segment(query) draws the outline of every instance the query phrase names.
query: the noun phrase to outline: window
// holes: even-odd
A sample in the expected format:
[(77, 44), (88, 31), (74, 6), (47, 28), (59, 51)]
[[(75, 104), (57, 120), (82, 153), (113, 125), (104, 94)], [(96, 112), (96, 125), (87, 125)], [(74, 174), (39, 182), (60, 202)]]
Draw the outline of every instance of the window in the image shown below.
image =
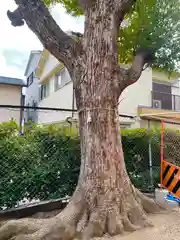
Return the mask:
[(34, 74), (33, 71), (27, 79), (27, 84), (28, 88), (33, 82)]
[(69, 74), (66, 68), (62, 69), (59, 73), (55, 75), (55, 91), (62, 87), (70, 81), (71, 81)]
[(36, 108), (35, 110), (33, 107), (37, 107), (37, 102), (33, 100), (34, 101), (30, 101), (32, 102), (27, 104), (27, 106), (30, 108), (27, 108), (27, 122), (35, 123), (37, 118)]
[(35, 107), (37, 107), (37, 103), (34, 99), (33, 101), (33, 105), (32, 103), (33, 107), (37, 108)]
[(40, 91), (40, 100), (41, 100), (49, 96), (49, 82), (46, 83), (42, 85), (41, 84)]
[(130, 129), (131, 127), (131, 125), (129, 124), (120, 124), (120, 129)]
[(55, 90), (58, 90), (62, 85), (62, 76), (60, 75), (56, 75), (55, 78)]

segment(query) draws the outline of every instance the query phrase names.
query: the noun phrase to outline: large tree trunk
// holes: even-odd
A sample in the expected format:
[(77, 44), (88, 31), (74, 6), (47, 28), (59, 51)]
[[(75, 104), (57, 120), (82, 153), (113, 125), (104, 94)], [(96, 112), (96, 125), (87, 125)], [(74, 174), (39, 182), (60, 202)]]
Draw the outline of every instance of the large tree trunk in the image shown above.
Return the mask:
[(118, 114), (117, 107), (109, 103), (109, 107), (104, 105), (105, 101), (101, 106), (92, 106), (90, 110), (85, 110), (80, 113), (81, 138), (82, 140), (81, 144), (82, 158), (81, 170), (78, 187), (85, 203), (85, 207), (86, 219), (84, 223), (85, 225), (85, 236), (101, 236), (105, 233), (109, 233), (111, 235), (122, 233), (124, 230), (128, 231), (132, 231), (138, 228), (149, 224), (145, 215), (144, 209), (149, 210), (149, 206), (140, 201), (144, 199), (140, 197), (132, 185), (128, 176), (125, 165), (121, 142), (120, 131), (118, 120)]
[(113, 7), (109, 5), (108, 1), (99, 1), (99, 7), (86, 11), (86, 19), (84, 43), (84, 47), (86, 55), (81, 66), (85, 66), (82, 71), (79, 85), (75, 86), (76, 99), (79, 117), (81, 144), (81, 167), (78, 188), (82, 195), (85, 202), (85, 209), (86, 215), (84, 236), (102, 236), (104, 233), (115, 234), (121, 233), (125, 230), (132, 231), (139, 227), (149, 225), (144, 211), (150, 211), (150, 206), (152, 207), (151, 211), (157, 210), (157, 207), (141, 195), (132, 185), (128, 176), (125, 165), (121, 141), (119, 121), (118, 104), (120, 92), (117, 86), (119, 75), (118, 68), (117, 33), (119, 22), (116, 12)]
[(119, 73), (117, 43), (117, 38), (120, 19), (123, 18), (123, 11), (117, 11), (119, 6), (119, 1), (96, 0), (95, 6), (86, 8), (85, 15), (85, 31), (82, 46), (83, 52), (73, 62), (74, 70), (71, 69), (71, 75), (73, 78), (79, 119), (79, 123), (81, 142), (81, 166), (80, 175), (77, 187), (68, 206), (58, 215), (54, 218), (49, 220), (26, 220), (12, 221), (5, 225), (0, 230), (0, 239), (3, 240), (11, 239), (12, 236), (17, 235), (16, 240), (48, 240), (71, 239), (75, 237), (78, 231), (82, 235), (84, 239), (95, 236), (101, 236), (107, 233), (111, 235), (122, 233), (124, 231), (133, 231), (140, 227), (149, 226), (150, 224), (147, 219), (145, 212), (153, 212), (159, 209), (153, 201), (143, 196), (131, 183), (126, 170), (121, 141), (118, 111), (118, 102), (120, 94), (124, 86), (119, 86)]

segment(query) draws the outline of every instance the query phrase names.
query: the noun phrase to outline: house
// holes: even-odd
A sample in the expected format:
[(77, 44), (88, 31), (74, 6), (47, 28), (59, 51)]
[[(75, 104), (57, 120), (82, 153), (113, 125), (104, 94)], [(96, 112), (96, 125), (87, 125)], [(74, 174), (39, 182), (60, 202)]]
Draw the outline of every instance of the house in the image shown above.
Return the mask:
[[(39, 98), (39, 80), (36, 75), (35, 72), (36, 69), (38, 65), (41, 55), (41, 51), (31, 51), (27, 65), (26, 69), (24, 74), (26, 78), (27, 84), (25, 96), (25, 105), (30, 107), (34, 107), (38, 106)], [(25, 114), (25, 122), (26, 124), (29, 120), (30, 121), (34, 123), (37, 123), (38, 119), (38, 111), (33, 109), (26, 109)]]
[[(148, 120), (154, 118), (157, 112), (161, 110), (161, 112), (171, 111), (176, 112), (180, 111), (180, 88), (178, 78), (179, 74), (174, 74), (173, 79), (169, 79), (168, 74), (149, 68), (143, 71), (139, 80), (134, 84), (126, 88), (121, 95), (119, 101), (119, 105), (120, 123), (122, 128), (128, 128), (147, 127), (148, 123)], [(40, 96), (39, 107), (48, 107), (66, 109), (75, 109), (76, 107), (72, 82), (67, 69), (53, 56), (46, 50), (43, 50), (36, 71), (36, 75), (39, 79), (40, 85)], [(38, 123), (46, 124), (64, 122), (69, 117), (77, 118), (76, 114), (70, 111), (52, 111), (48, 113), (47, 111), (41, 111), (38, 117)], [(156, 118), (156, 122), (161, 120)]]
[[(144, 71), (141, 76), (139, 80), (134, 84), (125, 89), (120, 98), (119, 108), (119, 112), (122, 114), (137, 115), (139, 118), (136, 119), (136, 121), (129, 123), (129, 127), (146, 127), (149, 125), (148, 121), (151, 120), (151, 124), (156, 123), (161, 121), (163, 116), (166, 116), (166, 122), (167, 120), (167, 113), (170, 118), (170, 115), (174, 114), (174, 116), (180, 112), (180, 86), (178, 78), (180, 74), (175, 73), (169, 78), (168, 74), (161, 72), (157, 70), (153, 70), (149, 68)], [(178, 124), (177, 119), (174, 123)], [(160, 118), (159, 113), (162, 113)]]
[[(72, 81), (66, 68), (53, 56), (46, 50), (43, 50), (38, 66), (36, 70), (36, 74), (40, 81), (41, 89), (39, 107), (46, 107), (68, 109), (75, 109), (76, 107), (74, 94)], [(137, 115), (137, 108), (139, 103), (144, 104), (148, 104), (151, 100), (152, 78), (152, 69), (147, 69), (149, 70), (144, 71), (139, 81), (136, 85), (133, 85), (132, 92), (130, 87), (127, 95), (127, 90), (125, 90), (120, 100), (119, 108), (119, 112), (123, 115), (131, 115), (132, 117)], [(41, 111), (38, 117), (38, 123), (42, 124), (65, 122), (68, 117), (78, 118), (76, 114), (72, 112), (60, 111), (52, 111), (48, 113), (47, 111)], [(131, 118), (122, 116), (124, 117), (120, 117), (121, 125), (123, 127), (128, 127), (137, 122)], [(139, 91), (141, 92), (138, 99), (136, 92)], [(129, 96), (133, 93), (133, 102), (132, 100), (132, 96), (129, 100)], [(135, 87), (138, 91), (134, 91)]]
[[(11, 108), (11, 106), (23, 106), (24, 104), (24, 97), (22, 93), (22, 88), (26, 86), (23, 80), (22, 79), (12, 78), (0, 76), (0, 122), (4, 122), (12, 120), (12, 119), (16, 121), (18, 124), (21, 123), (23, 114), (23, 109), (19, 107), (20, 108), (14, 109), (16, 108)], [(8, 105), (8, 107), (3, 106), (5, 105)]]
[(142, 121), (141, 122), (141, 127), (146, 127), (149, 120), (150, 122), (151, 120), (151, 125), (159, 123), (162, 120), (168, 123), (169, 127), (173, 127), (178, 128), (180, 127), (180, 82), (179, 78), (180, 74), (178, 73), (174, 73), (172, 77), (170, 78), (165, 74), (161, 72), (153, 72), (152, 77), (152, 83), (151, 100), (151, 104), (147, 105), (139, 105), (138, 108), (138, 114), (140, 117)]
[(38, 124), (44, 124), (64, 122), (69, 117), (73, 117), (73, 113), (71, 110), (75, 107), (75, 103), (73, 89), (73, 85), (71, 79), (67, 70), (57, 59), (46, 50), (44, 50), (41, 55), (40, 61), (36, 70), (36, 74), (39, 78), (40, 86), (41, 84), (40, 91), (40, 96), (39, 107), (69, 109), (70, 111), (40, 111), (38, 118)]
[[(152, 70), (151, 68), (147, 68), (146, 70), (142, 72), (141, 76), (137, 82), (132, 85), (128, 86), (121, 94), (119, 101), (119, 114), (124, 115), (134, 116), (136, 117), (137, 116), (138, 106), (140, 105), (147, 106), (151, 106), (151, 101), (152, 81)], [(138, 118), (131, 119), (120, 117), (121, 128), (129, 128), (131, 127), (136, 128), (140, 127), (140, 121), (136, 119)]]

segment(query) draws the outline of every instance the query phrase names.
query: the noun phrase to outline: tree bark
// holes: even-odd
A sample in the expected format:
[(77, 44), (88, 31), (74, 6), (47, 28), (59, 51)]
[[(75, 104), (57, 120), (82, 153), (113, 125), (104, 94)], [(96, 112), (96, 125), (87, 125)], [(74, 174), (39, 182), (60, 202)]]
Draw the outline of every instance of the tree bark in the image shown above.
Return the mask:
[[(85, 30), (82, 44), (83, 52), (76, 58), (72, 59), (74, 68), (72, 73), (75, 91), (79, 119), (79, 123), (81, 142), (81, 166), (79, 179), (77, 187), (68, 206), (58, 215), (51, 219), (41, 221), (29, 219), (9, 222), (0, 228), (0, 239), (3, 240), (11, 239), (14, 235), (16, 240), (46, 240), (73, 239), (78, 233), (85, 239), (95, 236), (101, 236), (107, 233), (111, 235), (122, 233), (124, 231), (133, 231), (141, 227), (147, 226), (151, 225), (148, 220), (145, 213), (159, 211), (159, 207), (151, 200), (142, 195), (131, 183), (126, 170), (121, 141), (118, 108), (118, 102), (120, 94), (124, 87), (124, 81), (128, 81), (127, 76), (133, 76), (133, 81), (137, 80), (143, 67), (144, 61), (138, 54), (137, 58), (141, 65), (136, 68), (136, 62), (126, 73), (119, 71), (117, 51), (117, 41), (118, 29), (124, 16), (124, 11), (123, 6), (127, 9), (127, 2), (133, 2), (134, 1), (106, 0), (96, 0), (93, 6), (86, 8), (85, 15)], [(117, 16), (118, 13), (123, 15)]]

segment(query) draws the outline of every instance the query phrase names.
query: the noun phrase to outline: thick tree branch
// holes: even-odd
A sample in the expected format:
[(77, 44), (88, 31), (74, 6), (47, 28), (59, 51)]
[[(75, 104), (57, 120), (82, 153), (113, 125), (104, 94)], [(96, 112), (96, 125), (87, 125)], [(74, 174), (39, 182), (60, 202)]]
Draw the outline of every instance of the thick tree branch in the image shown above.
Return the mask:
[(134, 59), (132, 65), (129, 69), (124, 69), (120, 68), (120, 72), (119, 77), (120, 75), (119, 82), (119, 87), (121, 93), (125, 88), (134, 83), (140, 78), (141, 74), (144, 69), (144, 67), (147, 63), (147, 66), (151, 64), (153, 60), (154, 56), (154, 51), (151, 49), (139, 49), (136, 53), (134, 57)]
[(136, 2), (138, 0), (115, 0), (115, 8), (118, 13), (119, 23), (120, 25), (121, 23), (124, 19), (125, 15), (129, 13)]
[(80, 6), (83, 10), (85, 10), (90, 7), (91, 7), (95, 4), (96, 0), (78, 0), (78, 2)]
[(8, 11), (7, 14), (13, 26), (22, 26), (25, 21), (30, 29), (34, 32), (46, 49), (52, 53), (57, 59), (65, 64), (70, 71), (72, 63), (72, 59), (78, 54), (78, 42), (73, 39), (64, 32), (62, 30), (57, 24), (51, 15), (47, 7), (43, 4), (41, 0), (15, 0), (16, 4), (18, 5), (17, 9), (13, 12)]

